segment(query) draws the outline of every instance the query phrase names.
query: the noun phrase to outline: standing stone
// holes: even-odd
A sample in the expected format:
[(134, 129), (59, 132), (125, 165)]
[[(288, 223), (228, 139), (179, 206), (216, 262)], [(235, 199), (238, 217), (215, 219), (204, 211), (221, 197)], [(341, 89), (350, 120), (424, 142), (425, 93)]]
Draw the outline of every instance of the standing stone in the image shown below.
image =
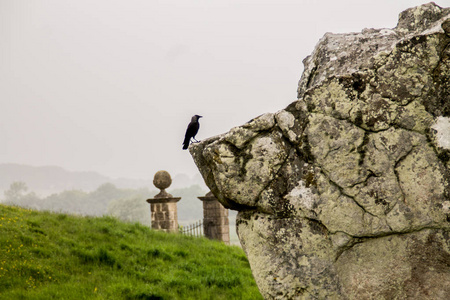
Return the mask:
[(279, 112), (264, 114), (225, 134), (207, 139), (190, 147), (190, 151), (207, 185), (223, 206), (239, 211), (236, 222), (239, 237), (249, 260), (254, 277), (263, 296), (267, 299), (450, 299), (450, 8), (442, 8), (432, 3), (409, 9), (401, 13), (397, 27), (392, 29), (364, 29), (361, 33), (341, 34), (327, 33), (319, 42), (312, 54), (304, 60), (305, 68), (298, 87), (298, 99)]
[(206, 238), (222, 241), (229, 246), (230, 242), (229, 225), (228, 211), (214, 196), (210, 191), (203, 197), (198, 197), (203, 203), (203, 222), (204, 234)]
[(172, 181), (169, 173), (165, 171), (159, 171), (155, 174), (153, 182), (155, 186), (161, 190), (159, 194), (155, 195), (155, 197), (147, 200), (151, 207), (151, 223), (152, 229), (160, 230), (167, 232), (178, 232), (177, 206), (177, 202), (182, 198), (180, 197), (174, 197), (170, 194), (164, 190), (170, 186)]

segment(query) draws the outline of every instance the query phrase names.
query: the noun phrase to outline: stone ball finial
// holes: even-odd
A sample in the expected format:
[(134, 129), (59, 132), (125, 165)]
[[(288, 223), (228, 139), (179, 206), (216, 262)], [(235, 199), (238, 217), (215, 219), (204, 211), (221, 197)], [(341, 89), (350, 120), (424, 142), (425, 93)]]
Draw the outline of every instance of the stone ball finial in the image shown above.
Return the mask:
[(161, 190), (165, 190), (167, 188), (171, 185), (172, 181), (170, 174), (167, 171), (161, 170), (155, 174), (153, 181), (154, 186)]

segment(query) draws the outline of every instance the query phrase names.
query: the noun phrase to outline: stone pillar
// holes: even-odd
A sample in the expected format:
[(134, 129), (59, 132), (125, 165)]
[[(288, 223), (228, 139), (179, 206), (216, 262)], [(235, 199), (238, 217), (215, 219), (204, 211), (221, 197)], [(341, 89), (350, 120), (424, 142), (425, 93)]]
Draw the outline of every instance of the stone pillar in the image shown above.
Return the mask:
[(155, 198), (147, 199), (147, 202), (150, 203), (151, 217), (151, 225), (152, 229), (160, 230), (167, 232), (178, 232), (177, 206), (177, 202), (182, 198), (180, 197), (174, 197), (170, 194), (164, 190), (170, 186), (172, 181), (169, 173), (165, 171), (158, 171), (154, 177), (153, 184), (162, 191), (158, 194), (153, 197)]
[(203, 221), (204, 235), (208, 238), (222, 241), (226, 244), (230, 245), (229, 224), (228, 213), (228, 209), (224, 208), (211, 192), (209, 192), (203, 197), (198, 197), (203, 203), (203, 214), (204, 216)]

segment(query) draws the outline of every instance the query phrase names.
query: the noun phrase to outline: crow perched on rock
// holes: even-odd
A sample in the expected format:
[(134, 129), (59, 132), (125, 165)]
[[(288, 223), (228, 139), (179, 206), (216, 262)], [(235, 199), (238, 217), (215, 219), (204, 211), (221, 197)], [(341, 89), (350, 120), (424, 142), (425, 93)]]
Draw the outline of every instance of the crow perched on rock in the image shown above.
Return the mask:
[(199, 124), (198, 120), (203, 116), (195, 115), (194, 115), (191, 120), (191, 121), (188, 126), (186, 131), (185, 138), (183, 144), (183, 150), (188, 149), (189, 143), (190, 145), (191, 138), (198, 142), (195, 138), (195, 136), (197, 133), (199, 129)]

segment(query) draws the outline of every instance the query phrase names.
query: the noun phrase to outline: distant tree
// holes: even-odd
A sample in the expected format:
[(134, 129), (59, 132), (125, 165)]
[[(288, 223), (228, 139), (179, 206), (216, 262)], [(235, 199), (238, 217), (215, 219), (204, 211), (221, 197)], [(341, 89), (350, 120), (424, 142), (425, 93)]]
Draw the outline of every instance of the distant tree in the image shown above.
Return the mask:
[[(128, 222), (138, 222), (146, 225), (150, 225), (150, 206), (145, 200), (153, 197), (160, 191), (150, 190), (148, 188), (134, 189), (121, 189), (110, 183), (105, 183), (101, 185), (95, 190), (91, 192), (87, 192), (80, 190), (68, 190), (53, 194), (41, 199), (33, 192), (28, 192), (27, 184), (23, 182), (14, 182), (7, 191), (4, 192), (6, 203), (42, 210), (94, 216), (111, 215)], [(197, 197), (203, 196), (208, 192), (204, 190), (198, 185), (193, 185), (189, 187), (168, 190), (173, 196), (183, 198), (177, 203), (178, 209), (178, 219), (181, 224), (188, 224), (203, 218), (203, 212), (202, 203)]]
[(8, 202), (12, 202), (16, 201), (21, 198), (25, 194), (28, 189), (28, 188), (25, 182), (14, 182), (10, 185), (9, 190), (4, 191), (5, 199)]
[(86, 211), (88, 211), (89, 207), (87, 207), (89, 204), (88, 194), (86, 192), (79, 190), (68, 190), (57, 194), (53, 194), (43, 199), (42, 204), (42, 209), (58, 212), (72, 213), (84, 215)]
[(114, 184), (110, 183), (105, 183), (101, 185), (95, 190), (95, 191), (91, 193), (91, 196), (95, 198), (102, 199), (110, 199), (115, 197), (122, 192), (121, 190), (117, 188)]
[(108, 206), (108, 214), (127, 222), (138, 222), (142, 224), (150, 226), (151, 222), (150, 208), (148, 204), (143, 197), (135, 197), (130, 199), (121, 199), (110, 202)]
[(24, 182), (13, 182), (10, 186), (10, 188), (4, 192), (5, 198), (5, 203), (7, 204), (16, 205), (33, 208), (38, 209), (40, 208), (40, 199), (34, 192), (26, 193), (28, 190), (27, 184)]
[(194, 185), (184, 188), (180, 188), (169, 191), (174, 197), (183, 197), (177, 204), (178, 210), (178, 219), (181, 224), (187, 224), (199, 220), (203, 218), (203, 206), (202, 201), (197, 198), (205, 195), (208, 192), (204, 190), (198, 185)]

